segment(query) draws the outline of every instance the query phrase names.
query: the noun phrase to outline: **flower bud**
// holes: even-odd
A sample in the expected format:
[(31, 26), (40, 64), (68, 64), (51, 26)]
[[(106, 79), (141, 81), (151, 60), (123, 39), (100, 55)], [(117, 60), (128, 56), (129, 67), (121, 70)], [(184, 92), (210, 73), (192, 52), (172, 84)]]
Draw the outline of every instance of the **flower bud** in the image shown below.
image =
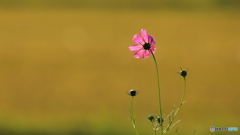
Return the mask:
[(187, 75), (187, 71), (186, 70), (182, 70), (181, 69), (180, 74), (182, 77), (186, 77)]
[(181, 69), (180, 72), (178, 72), (179, 75), (183, 77), (184, 77), (184, 80), (187, 75), (188, 75), (187, 71), (189, 70), (182, 70), (181, 66), (180, 69)]
[(129, 91), (128, 95), (132, 96), (136, 96), (138, 94), (137, 91), (132, 89), (132, 90)]
[(157, 117), (157, 121), (161, 126), (162, 124), (164, 121), (165, 120), (159, 117)]
[(155, 118), (155, 116), (149, 115), (148, 118), (151, 122), (154, 122)]

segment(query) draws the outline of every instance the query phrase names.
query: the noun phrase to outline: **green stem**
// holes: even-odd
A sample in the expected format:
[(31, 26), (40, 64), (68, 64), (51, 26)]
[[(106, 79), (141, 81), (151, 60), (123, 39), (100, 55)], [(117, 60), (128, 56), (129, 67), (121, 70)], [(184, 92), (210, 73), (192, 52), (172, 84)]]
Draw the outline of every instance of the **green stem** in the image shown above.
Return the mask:
[(156, 135), (156, 129), (154, 129), (154, 135)]
[(156, 126), (155, 128), (153, 121), (151, 126), (153, 127), (154, 135), (156, 135)]
[(166, 128), (165, 128), (163, 132), (164, 132), (164, 134), (168, 131), (174, 120), (176, 116), (179, 111), (180, 107), (182, 106), (185, 95), (186, 89), (186, 79), (184, 76), (184, 86), (182, 98), (180, 103), (175, 113), (174, 114), (172, 119)]
[(134, 118), (133, 107), (133, 102), (134, 96), (132, 96), (131, 105), (130, 114), (131, 112), (131, 118), (134, 130), (135, 130), (136, 135), (138, 135), (138, 131), (136, 127), (135, 116)]
[[(155, 63), (157, 76), (158, 90), (158, 94), (159, 108), (160, 116), (161, 120), (160, 120), (161, 122), (163, 118), (162, 115), (162, 109), (161, 100), (160, 85), (159, 73), (158, 68), (157, 62), (155, 57), (152, 51), (150, 50), (151, 53), (153, 57)], [(163, 133), (163, 128), (162, 123), (160, 127), (161, 127), (161, 133), (160, 134), (162, 135)]]

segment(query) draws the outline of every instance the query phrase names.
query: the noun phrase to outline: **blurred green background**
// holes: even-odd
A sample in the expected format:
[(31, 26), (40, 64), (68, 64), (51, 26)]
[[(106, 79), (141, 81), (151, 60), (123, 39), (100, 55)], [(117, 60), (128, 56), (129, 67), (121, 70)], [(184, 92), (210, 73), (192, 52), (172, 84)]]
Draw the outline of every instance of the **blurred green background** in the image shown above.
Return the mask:
[[(167, 116), (174, 106), (179, 104), (183, 88), (183, 79), (175, 72), (179, 72), (180, 68), (189, 69), (189, 75), (187, 79), (186, 103), (182, 107), (176, 120), (180, 119), (179, 135), (192, 134), (197, 129), (196, 135), (211, 134), (216, 135), (231, 134), (239, 134), (239, 132), (209, 132), (210, 126), (221, 127), (240, 127), (239, 121), (240, 105), (239, 107), (240, 82), (240, 0), (200, 0), (196, 1), (186, 0), (144, 0), (101, 0), (11, 0), (0, 0), (0, 134), (63, 134), (96, 135), (135, 134), (129, 118), (129, 110), (131, 98), (125, 93), (131, 89), (136, 89), (140, 91), (139, 95), (135, 98), (135, 110), (136, 120), (141, 134), (148, 135), (153, 133), (151, 128), (148, 124), (147, 116), (158, 112), (156, 73), (153, 61), (151, 57), (145, 60), (133, 58), (134, 52), (130, 52), (128, 47), (134, 44), (131, 40), (134, 34), (138, 34), (142, 28), (155, 37), (157, 50), (156, 55), (159, 66), (161, 82), (163, 110), (164, 116)], [(172, 134), (177, 127), (176, 125), (168, 134)]]

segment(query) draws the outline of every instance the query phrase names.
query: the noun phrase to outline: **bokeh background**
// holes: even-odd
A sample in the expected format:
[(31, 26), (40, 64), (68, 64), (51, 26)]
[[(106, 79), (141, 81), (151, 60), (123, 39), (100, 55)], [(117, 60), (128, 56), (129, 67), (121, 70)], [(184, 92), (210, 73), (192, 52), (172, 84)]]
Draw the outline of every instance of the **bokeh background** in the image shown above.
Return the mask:
[(156, 57), (159, 65), (162, 93), (163, 112), (166, 117), (172, 109), (179, 104), (183, 88), (183, 79), (177, 74), (181, 67), (190, 71), (187, 80), (186, 101), (176, 119), (182, 121), (168, 133), (172, 134), (179, 125), (178, 135), (192, 134), (197, 129), (196, 135), (211, 134), (216, 135), (231, 134), (239, 134), (239, 132), (209, 132), (210, 126), (221, 127), (240, 127), (239, 121), (240, 105), (239, 107), (240, 82), (240, 2), (236, 0), (148, 0), (100, 0), (0, 0), (0, 134), (59, 134), (100, 135), (135, 134), (129, 118), (129, 110), (131, 98), (125, 93), (131, 89), (138, 89), (139, 93), (134, 102), (136, 120), (141, 134), (148, 135), (153, 133), (146, 116), (158, 113), (156, 73), (152, 57), (144, 60), (133, 58), (134, 52), (130, 52), (128, 47), (134, 44), (131, 40), (134, 34), (138, 34), (142, 28), (147, 30), (155, 39), (157, 43)]

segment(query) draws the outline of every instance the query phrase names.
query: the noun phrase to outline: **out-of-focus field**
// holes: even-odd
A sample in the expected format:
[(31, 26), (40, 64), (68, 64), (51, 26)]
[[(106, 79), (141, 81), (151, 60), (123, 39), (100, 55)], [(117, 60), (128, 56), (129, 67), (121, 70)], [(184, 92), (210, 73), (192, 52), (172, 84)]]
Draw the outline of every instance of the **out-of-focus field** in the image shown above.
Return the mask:
[[(228, 11), (210, 12), (181, 12), (137, 10), (87, 10), (19, 11), (0, 11), (0, 134), (79, 134), (94, 135), (134, 134), (129, 115), (130, 97), (125, 93), (131, 89), (137, 89), (141, 92), (135, 99), (135, 114), (140, 134), (152, 134), (152, 130), (146, 117), (150, 114), (154, 114), (158, 111), (157, 98), (157, 87), (154, 63), (151, 57), (145, 60), (132, 58), (133, 53), (128, 50), (128, 46), (135, 44), (131, 40), (134, 34), (138, 34), (141, 28), (148, 30), (149, 34), (153, 35), (157, 43), (156, 57), (159, 65), (161, 82), (163, 111), (166, 117), (174, 105), (179, 105), (183, 88), (183, 80), (177, 73), (181, 67), (188, 70), (186, 98), (186, 102), (181, 109), (177, 119), (182, 120), (179, 129), (179, 134), (190, 134), (197, 128), (197, 135), (210, 134), (209, 127), (240, 127), (239, 120), (240, 108), (239, 104), (240, 84), (240, 13)], [(226, 134), (226, 132), (214, 132), (213, 134)], [(232, 135), (240, 132), (227, 132)], [(177, 126), (175, 126), (170, 134), (175, 130)]]

